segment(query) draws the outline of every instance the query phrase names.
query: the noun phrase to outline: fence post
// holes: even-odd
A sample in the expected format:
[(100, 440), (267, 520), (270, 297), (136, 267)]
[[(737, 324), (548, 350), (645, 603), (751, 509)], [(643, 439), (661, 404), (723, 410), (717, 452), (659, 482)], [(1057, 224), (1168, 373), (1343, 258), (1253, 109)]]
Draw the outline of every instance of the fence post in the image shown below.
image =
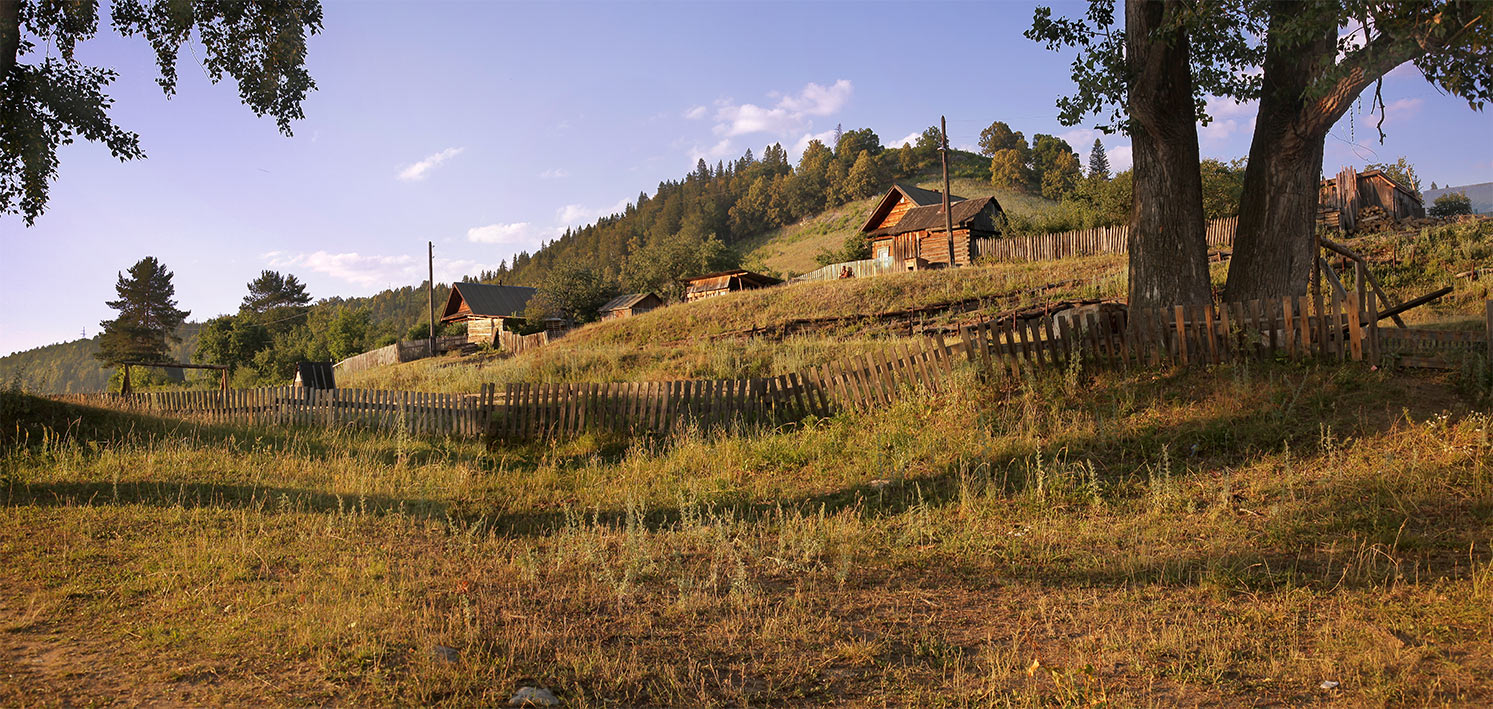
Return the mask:
[(1493, 298), (1485, 302), (1486, 314), (1487, 353), (1489, 366), (1493, 366)]

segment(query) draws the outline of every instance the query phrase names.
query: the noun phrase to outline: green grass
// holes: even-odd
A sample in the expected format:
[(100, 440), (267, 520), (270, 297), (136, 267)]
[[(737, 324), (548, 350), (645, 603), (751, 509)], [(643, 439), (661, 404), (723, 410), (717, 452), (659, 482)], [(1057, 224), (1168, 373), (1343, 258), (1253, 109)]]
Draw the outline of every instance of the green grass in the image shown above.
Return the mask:
[[(9, 433), (0, 458), (0, 647), (0, 703), (500, 704), (521, 684), (547, 685), (573, 706), (1204, 704), (1484, 704), (1493, 699), (1493, 453), (1489, 419), (1436, 376), (1395, 377), (1356, 366), (1252, 363), (1188, 372), (1082, 372), (1039, 380), (966, 378), (942, 394), (918, 393), (887, 409), (732, 436), (689, 429), (657, 442), (597, 439), (489, 450), (473, 443), (313, 429), (285, 431), (190, 425), (111, 415), (4, 394)], [(454, 663), (435, 655), (437, 645), (458, 650)]]

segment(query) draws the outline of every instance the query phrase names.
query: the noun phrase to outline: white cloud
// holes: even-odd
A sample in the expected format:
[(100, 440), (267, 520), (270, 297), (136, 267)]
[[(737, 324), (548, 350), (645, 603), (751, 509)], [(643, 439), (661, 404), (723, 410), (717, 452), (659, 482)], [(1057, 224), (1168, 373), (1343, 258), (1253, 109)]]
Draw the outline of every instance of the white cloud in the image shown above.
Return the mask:
[(510, 244), (525, 243), (535, 235), (529, 222), (506, 223), (498, 223), (467, 229), (467, 240), (474, 243), (497, 244)]
[(732, 136), (761, 132), (777, 134), (785, 134), (798, 130), (807, 125), (802, 113), (792, 113), (782, 108), (765, 109), (750, 103), (737, 106), (728, 106), (718, 110), (717, 117), (718, 123), (714, 130), (719, 135)]
[(1131, 147), (1129, 144), (1120, 146), (1106, 146), (1106, 153), (1112, 172), (1116, 173), (1128, 170), (1132, 167), (1133, 160)]
[(1085, 149), (1092, 147), (1093, 140), (1102, 136), (1098, 130), (1083, 128), (1076, 128), (1057, 134), (1057, 137), (1065, 141), (1077, 152), (1086, 155)]
[(885, 147), (894, 149), (901, 148), (904, 144), (911, 145), (915, 145), (922, 134), (921, 132), (914, 132), (901, 139), (890, 142)]
[(833, 149), (832, 143), (835, 131), (832, 129), (818, 133), (806, 133), (799, 138), (789, 149), (790, 154), (789, 157), (790, 161), (796, 164), (799, 160), (810, 142), (817, 139), (823, 144)]
[(1405, 98), (1390, 102), (1384, 106), (1385, 124), (1387, 125), (1401, 120), (1410, 118), (1418, 114), (1424, 103), (1422, 98)]
[[(852, 83), (844, 78), (827, 87), (811, 82), (795, 94), (783, 96), (771, 107), (764, 107), (749, 103), (737, 104), (729, 100), (717, 100), (715, 134), (728, 137), (754, 133), (767, 133), (782, 136), (810, 129), (813, 116), (828, 116), (841, 110), (848, 102), (853, 91)], [(776, 97), (777, 93), (771, 93), (768, 97)]]
[(697, 105), (687, 109), (682, 116), (687, 119), (692, 120), (703, 118), (707, 113), (708, 109), (702, 105)]
[(566, 170), (562, 168), (550, 168), (540, 173), (540, 178), (545, 179), (557, 179), (569, 177), (570, 173)]
[(736, 156), (736, 150), (731, 140), (726, 138), (707, 148), (703, 148), (697, 145), (692, 147), (690, 151), (690, 170), (695, 167), (694, 163), (700, 159), (704, 159), (708, 162)]
[(414, 277), (423, 263), (417, 261), (412, 255), (390, 256), (363, 255), (356, 252), (335, 253), (319, 250), (313, 253), (293, 254), (276, 251), (265, 253), (263, 257), (269, 265), (280, 268), (302, 268), (364, 287), (373, 287), (407, 282)]
[(851, 82), (845, 79), (840, 79), (830, 86), (826, 87), (810, 82), (797, 95), (784, 97), (778, 104), (779, 108), (796, 113), (817, 116), (826, 116), (838, 112), (848, 101), (853, 90)]
[(629, 201), (625, 198), (614, 204), (597, 208), (591, 208), (578, 204), (567, 205), (557, 210), (557, 220), (564, 226), (579, 226), (591, 223), (600, 218), (625, 211)]
[(462, 153), (466, 149), (463, 147), (448, 148), (407, 166), (398, 174), (398, 178), (403, 181), (416, 181), (423, 180), (429, 172), (451, 158)]

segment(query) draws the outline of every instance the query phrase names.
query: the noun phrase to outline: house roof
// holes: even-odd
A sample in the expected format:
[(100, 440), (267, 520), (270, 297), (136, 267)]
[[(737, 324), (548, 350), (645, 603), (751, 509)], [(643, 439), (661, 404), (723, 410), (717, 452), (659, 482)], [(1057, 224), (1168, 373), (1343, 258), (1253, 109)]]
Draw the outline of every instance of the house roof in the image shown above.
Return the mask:
[[(866, 237), (873, 238), (924, 230), (943, 231), (945, 222), (941, 203), (911, 208), (894, 226), (868, 232)], [(992, 204), (997, 212), (1002, 211), (998, 202), (993, 196), (980, 198), (952, 202), (950, 206), (952, 222), (955, 226), (964, 226)]]
[(640, 293), (619, 295), (599, 308), (598, 312), (607, 312), (615, 310), (622, 310), (631, 308), (650, 296), (654, 295), (650, 292)]
[(460, 282), (453, 284), (452, 289), (442, 316), (443, 321), (449, 318), (463, 317), (468, 314), (458, 314), (461, 302), (466, 303), (472, 317), (522, 317), (523, 312), (536, 289), (529, 287)]
[[(890, 211), (901, 198), (905, 198), (916, 206), (942, 205), (943, 192), (920, 188), (915, 186), (894, 182), (888, 192), (872, 211), (861, 228), (862, 231), (867, 231)], [(966, 198), (950, 194), (951, 203), (961, 201)]]
[(731, 278), (736, 278), (745, 284), (760, 287), (775, 285), (782, 283), (780, 279), (752, 272), (742, 269), (731, 270), (697, 276), (688, 279), (687, 293), (697, 293), (729, 289)]

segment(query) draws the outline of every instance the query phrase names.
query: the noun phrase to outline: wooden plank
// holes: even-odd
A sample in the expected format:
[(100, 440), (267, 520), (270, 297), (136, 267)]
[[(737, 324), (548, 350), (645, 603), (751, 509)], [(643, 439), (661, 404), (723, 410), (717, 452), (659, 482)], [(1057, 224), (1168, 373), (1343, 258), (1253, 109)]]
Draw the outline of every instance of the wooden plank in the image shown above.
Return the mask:
[(1177, 340), (1177, 350), (1179, 363), (1185, 366), (1189, 363), (1189, 356), (1186, 337), (1185, 316), (1185, 310), (1184, 306), (1179, 305), (1174, 308), (1175, 329)]
[(1328, 342), (1330, 353), (1336, 356), (1340, 361), (1346, 359), (1346, 349), (1343, 345), (1342, 338), (1341, 318), (1342, 304), (1338, 294), (1338, 290), (1331, 290), (1330, 295), (1330, 309), (1325, 320), (1328, 324)]
[(1487, 345), (1487, 366), (1493, 367), (1493, 299), (1490, 299), (1485, 302), (1485, 330)]
[(1360, 320), (1360, 304), (1358, 291), (1349, 294), (1346, 304), (1351, 358), (1355, 361), (1363, 361), (1363, 332)]

